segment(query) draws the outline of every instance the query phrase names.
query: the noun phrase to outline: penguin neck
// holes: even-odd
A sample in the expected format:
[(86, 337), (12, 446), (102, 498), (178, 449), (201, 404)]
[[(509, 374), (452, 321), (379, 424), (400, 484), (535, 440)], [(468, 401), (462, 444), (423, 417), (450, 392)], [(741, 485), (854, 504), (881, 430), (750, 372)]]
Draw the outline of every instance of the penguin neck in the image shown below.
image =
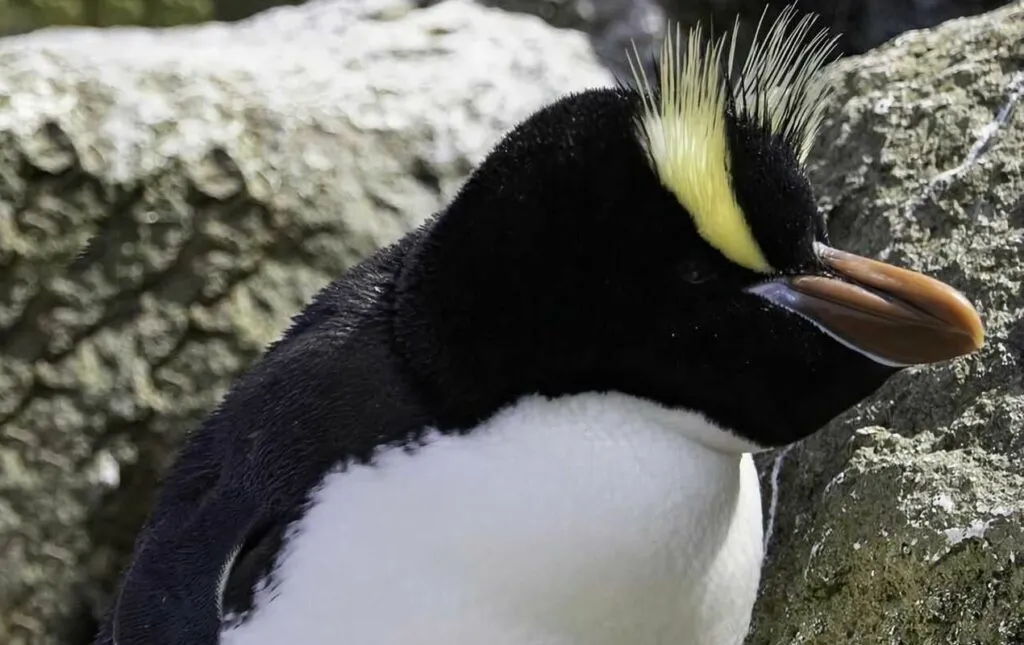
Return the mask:
[(464, 435), (429, 431), (415, 450), (382, 450), (369, 465), (353, 465), (327, 476), (310, 500), (309, 511), (293, 530), (278, 565), (277, 586), (258, 600), (252, 618), (222, 641), (228, 645), (263, 645), (287, 640), (322, 645), (343, 632), (351, 642), (413, 642), (444, 645), (541, 643), (555, 645), (658, 645), (675, 641), (698, 645), (739, 645), (746, 632), (761, 567), (761, 508), (757, 476), (750, 455), (709, 448), (706, 438), (718, 432), (699, 415), (666, 409), (643, 400), (616, 394), (589, 393), (556, 398), (523, 397)]
[[(394, 321), (394, 347), (442, 431), (463, 430), (483, 423), (494, 411), (514, 404), (524, 393), (556, 398), (598, 391), (616, 391), (658, 400), (664, 383), (624, 349), (622, 339), (640, 337), (645, 327), (628, 301), (608, 311), (606, 267), (589, 267), (594, 257), (607, 258), (622, 240), (588, 238), (586, 252), (575, 258), (567, 250), (579, 244), (574, 221), (554, 216), (545, 220), (543, 233), (526, 226), (509, 226), (501, 220), (516, 215), (456, 201), (442, 216), (425, 226), (403, 257), (402, 267), (395, 278)], [(553, 270), (550, 257), (558, 257), (565, 270)], [(600, 312), (600, 324), (595, 324), (595, 312)], [(629, 291), (620, 284), (616, 291)]]
[[(536, 309), (519, 300), (522, 293), (499, 282), (508, 271), (496, 271), (494, 265), (509, 266), (515, 262), (508, 247), (517, 245), (492, 239), (501, 228), (496, 220), (494, 209), (478, 213), (458, 200), (444, 214), (424, 226), (406, 252), (395, 280), (394, 319), (394, 347), (442, 431), (462, 430), (479, 424), (495, 410), (511, 404), (521, 391), (537, 391), (539, 376), (555, 377), (552, 370), (543, 370), (543, 364), (552, 354), (544, 348), (531, 353), (528, 346), (528, 318)], [(545, 337), (553, 341), (557, 332), (550, 328)], [(526, 254), (519, 267), (531, 261)]]

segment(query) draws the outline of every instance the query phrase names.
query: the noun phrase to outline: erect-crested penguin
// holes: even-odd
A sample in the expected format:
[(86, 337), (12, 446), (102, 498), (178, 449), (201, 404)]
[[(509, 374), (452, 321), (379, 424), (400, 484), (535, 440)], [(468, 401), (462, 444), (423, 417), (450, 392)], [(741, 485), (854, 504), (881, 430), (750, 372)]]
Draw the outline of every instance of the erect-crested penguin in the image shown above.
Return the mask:
[(96, 642), (109, 645), (738, 645), (747, 633), (763, 560), (760, 496), (751, 452), (799, 441), (871, 393), (902, 367), (958, 357), (982, 347), (984, 330), (973, 306), (954, 289), (923, 275), (832, 248), (803, 168), (824, 110), (828, 86), (820, 74), (832, 42), (788, 9), (757, 38), (744, 60), (734, 59), (736, 38), (667, 37), (655, 79), (647, 79), (637, 64), (636, 84), (572, 94), (540, 110), (506, 135), (442, 212), (325, 288), (191, 436), (168, 475)]

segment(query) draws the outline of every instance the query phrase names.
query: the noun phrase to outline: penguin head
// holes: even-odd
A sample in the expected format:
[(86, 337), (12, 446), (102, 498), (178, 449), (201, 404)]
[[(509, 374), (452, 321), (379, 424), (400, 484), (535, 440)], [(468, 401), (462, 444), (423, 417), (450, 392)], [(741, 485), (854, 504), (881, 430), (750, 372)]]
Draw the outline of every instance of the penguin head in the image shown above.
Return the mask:
[(637, 63), (635, 84), (572, 94), (535, 113), (506, 135), (465, 183), (450, 205), (430, 221), (409, 257), (398, 285), (396, 338), (444, 422), (468, 426), (523, 395), (557, 396), (590, 391), (621, 392), (701, 414), (739, 440), (735, 449), (770, 448), (801, 440), (873, 392), (900, 368), (950, 359), (980, 349), (985, 334), (977, 312), (960, 292), (923, 274), (833, 248), (804, 168), (830, 91), (821, 71), (834, 43), (822, 32), (811, 35), (812, 17), (796, 20), (790, 7), (753, 44), (743, 62), (735, 58), (736, 37), (708, 40), (696, 28), (684, 42), (679, 33), (666, 39), (654, 79), (647, 79)]

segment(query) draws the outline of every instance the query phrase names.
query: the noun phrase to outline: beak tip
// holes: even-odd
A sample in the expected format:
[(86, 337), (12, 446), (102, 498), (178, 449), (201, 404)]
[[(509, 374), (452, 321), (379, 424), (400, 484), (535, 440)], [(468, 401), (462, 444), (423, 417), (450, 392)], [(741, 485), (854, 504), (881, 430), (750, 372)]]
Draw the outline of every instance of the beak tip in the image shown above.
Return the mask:
[[(919, 273), (822, 245), (815, 247), (823, 262), (846, 280), (817, 275), (797, 276), (788, 282), (790, 291), (784, 305), (812, 318), (821, 326), (867, 354), (895, 364), (917, 365), (944, 361), (974, 353), (985, 346), (986, 331), (978, 310), (964, 294), (950, 285)], [(770, 299), (778, 299), (778, 294), (763, 290)]]
[(972, 332), (971, 337), (974, 344), (972, 351), (976, 351), (980, 350), (985, 346), (986, 332), (979, 318), (977, 326)]
[(986, 334), (986, 330), (983, 322), (977, 309), (963, 293), (956, 291), (956, 295), (962, 311), (958, 326), (963, 330), (970, 339), (971, 345), (969, 350), (965, 353), (969, 354), (979, 350), (985, 346)]

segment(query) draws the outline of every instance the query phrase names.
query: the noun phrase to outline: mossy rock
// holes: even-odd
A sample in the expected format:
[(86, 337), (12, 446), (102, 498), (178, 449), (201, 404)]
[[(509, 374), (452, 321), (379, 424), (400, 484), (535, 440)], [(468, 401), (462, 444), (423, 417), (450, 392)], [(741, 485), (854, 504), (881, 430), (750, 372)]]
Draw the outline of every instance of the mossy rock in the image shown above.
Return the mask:
[[(1009, 645), (1024, 643), (1024, 260), (1024, 86), (1024, 2), (991, 13), (952, 21), (932, 30), (907, 33), (873, 52), (837, 63), (831, 70), (838, 90), (810, 170), (836, 245), (922, 270), (959, 288), (978, 306), (988, 330), (987, 347), (977, 354), (940, 365), (908, 370), (895, 377), (872, 398), (793, 450), (760, 457), (767, 507), (777, 493), (769, 556), (750, 645), (836, 644)], [(771, 474), (780, 459), (777, 482)]]

